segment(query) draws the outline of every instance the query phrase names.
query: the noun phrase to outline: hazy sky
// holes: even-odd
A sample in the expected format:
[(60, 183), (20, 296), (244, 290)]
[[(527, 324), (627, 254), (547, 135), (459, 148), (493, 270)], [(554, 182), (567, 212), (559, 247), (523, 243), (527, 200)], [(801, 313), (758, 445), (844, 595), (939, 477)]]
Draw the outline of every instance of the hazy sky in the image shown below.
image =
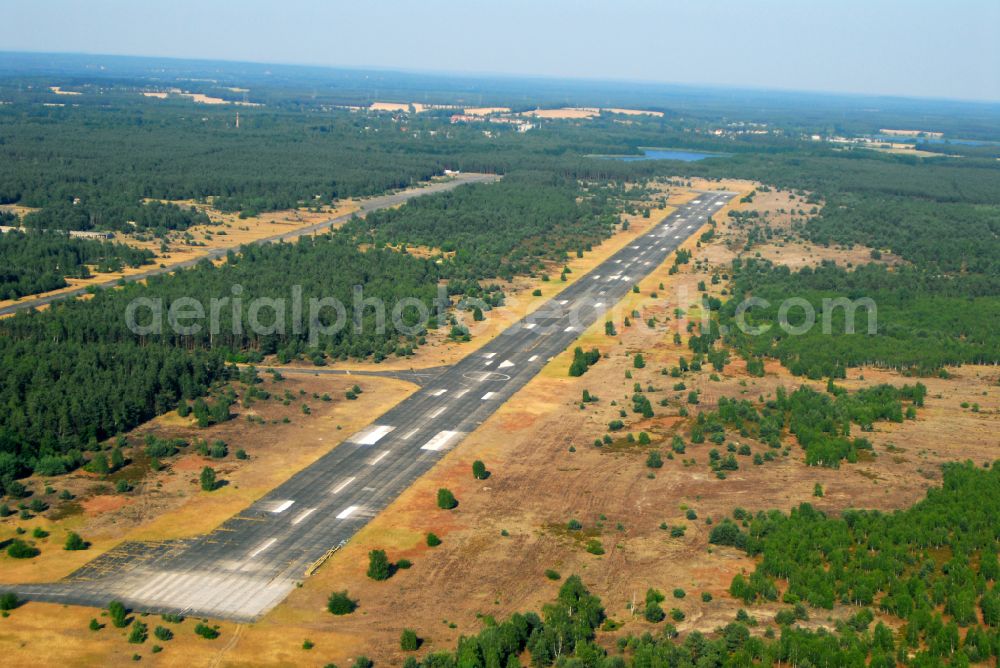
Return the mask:
[(1000, 101), (1000, 0), (350, 0), (284, 0), (269, 2), (262, 0), (4, 0), (0, 12), (5, 27), (0, 49), (164, 56), (471, 73), (500, 73), (957, 98)]

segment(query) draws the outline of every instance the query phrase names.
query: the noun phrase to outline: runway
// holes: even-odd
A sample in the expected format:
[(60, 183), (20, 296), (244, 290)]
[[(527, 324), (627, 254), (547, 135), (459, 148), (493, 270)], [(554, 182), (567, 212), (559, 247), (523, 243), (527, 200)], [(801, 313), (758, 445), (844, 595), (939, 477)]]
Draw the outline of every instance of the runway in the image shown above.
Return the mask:
[(186, 614), (244, 621), (256, 620), (281, 601), (312, 568), (351, 537), (476, 428), (605, 313), (736, 194), (728, 192), (706, 192), (678, 210), (477, 351), (434, 376), (421, 378), (421, 389), (211, 533), (191, 540), (149, 544), (124, 544), (63, 581), (51, 584), (12, 587), (24, 599), (102, 606), (114, 598), (139, 611)]

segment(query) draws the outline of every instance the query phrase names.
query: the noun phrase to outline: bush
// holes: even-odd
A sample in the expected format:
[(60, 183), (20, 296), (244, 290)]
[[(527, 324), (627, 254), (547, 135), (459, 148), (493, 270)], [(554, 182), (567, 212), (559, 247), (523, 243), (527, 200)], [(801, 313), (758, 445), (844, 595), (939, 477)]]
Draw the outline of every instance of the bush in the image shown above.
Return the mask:
[(127, 617), (128, 611), (122, 603), (118, 601), (111, 601), (108, 606), (108, 614), (113, 626), (117, 628), (124, 628), (127, 624)]
[(585, 549), (588, 553), (596, 555), (603, 555), (605, 551), (600, 541), (596, 539), (592, 539), (588, 541)]
[(128, 638), (128, 642), (132, 644), (142, 644), (148, 639), (148, 627), (144, 622), (137, 620), (132, 625)]
[(577, 531), (581, 529), (583, 525), (579, 521), (575, 519), (571, 519), (567, 524), (567, 529), (571, 531)]
[(388, 579), (391, 574), (391, 567), (385, 551), (377, 549), (369, 552), (369, 566), (367, 572), (368, 577), (377, 581), (382, 581)]
[(19, 604), (19, 600), (16, 594), (12, 592), (0, 593), (0, 611), (7, 611), (15, 609)]
[(205, 466), (202, 470), (199, 478), (201, 489), (205, 491), (212, 491), (216, 489), (217, 485), (216, 473), (212, 468)]
[(426, 544), (430, 547), (436, 547), (442, 543), (441, 539), (435, 534), (431, 532), (426, 535)]
[(397, 569), (406, 570), (412, 567), (412, 562), (408, 559), (403, 558), (399, 560), (395, 565)]
[(420, 640), (415, 631), (411, 629), (404, 629), (401, 634), (400, 646), (403, 651), (416, 651), (420, 645)]
[(161, 626), (157, 626), (154, 631), (154, 636), (159, 640), (164, 641), (168, 641), (172, 639), (174, 635), (172, 630), (168, 628)]
[(663, 467), (663, 461), (661, 455), (659, 451), (654, 450), (649, 452), (646, 462), (646, 466), (650, 468), (657, 469)]
[(662, 621), (665, 617), (665, 613), (659, 604), (655, 600), (649, 600), (646, 604), (644, 612), (644, 618), (651, 623), (657, 623)]
[(475, 460), (472, 465), (472, 472), (475, 479), (480, 480), (484, 480), (489, 477), (490, 473), (486, 468), (484, 463), (479, 460)]
[(682, 599), (686, 597), (686, 593), (683, 589), (679, 588), (675, 588), (673, 591), (673, 596), (678, 599)]
[(550, 569), (546, 569), (544, 573), (547, 578), (554, 581), (560, 579), (561, 575), (557, 571)]
[(32, 558), (39, 555), (40, 551), (36, 548), (19, 539), (13, 539), (7, 548), (7, 553), (11, 558), (18, 559), (23, 559)]
[(218, 638), (220, 634), (217, 628), (209, 626), (203, 623), (200, 623), (195, 626), (194, 630), (195, 634), (200, 636), (205, 639), (214, 639)]
[(437, 504), (439, 508), (449, 510), (453, 509), (458, 506), (458, 502), (451, 491), (445, 488), (438, 489), (437, 498)]
[(99, 622), (96, 618), (91, 618), (89, 625), (89, 629), (94, 632), (101, 630), (105, 626)]
[(641, 445), (648, 445), (652, 442), (647, 432), (640, 432), (638, 438), (638, 443)]
[(328, 599), (327, 608), (329, 612), (335, 615), (344, 615), (352, 613), (357, 607), (357, 602), (351, 599), (348, 595), (346, 591), (332, 593)]

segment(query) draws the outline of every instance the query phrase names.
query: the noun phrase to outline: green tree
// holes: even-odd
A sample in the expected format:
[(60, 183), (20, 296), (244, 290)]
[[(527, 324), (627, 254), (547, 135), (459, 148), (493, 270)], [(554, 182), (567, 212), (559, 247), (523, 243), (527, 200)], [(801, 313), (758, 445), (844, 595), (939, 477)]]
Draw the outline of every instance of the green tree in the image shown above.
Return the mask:
[(385, 551), (380, 549), (376, 549), (369, 552), (369, 564), (367, 572), (367, 576), (372, 579), (378, 581), (382, 581), (388, 579), (391, 574), (391, 566)]
[(643, 355), (640, 353), (636, 353), (633, 358), (633, 366), (637, 369), (641, 369), (645, 367), (645, 363)]
[(127, 624), (127, 619), (128, 611), (122, 603), (118, 601), (111, 601), (108, 606), (108, 614), (113, 626), (117, 628), (124, 628)]
[(426, 544), (430, 547), (435, 547), (441, 545), (442, 541), (435, 533), (429, 532), (426, 536)]
[(459, 503), (451, 491), (445, 488), (439, 488), (437, 495), (437, 504), (439, 508), (447, 510), (454, 509)]
[(128, 637), (128, 642), (132, 644), (142, 644), (148, 639), (148, 628), (146, 624), (139, 620), (135, 620), (132, 625)]
[(357, 602), (349, 597), (346, 591), (332, 593), (329, 598), (327, 604), (327, 608), (329, 612), (335, 615), (344, 615), (352, 613), (357, 607)]
[(483, 480), (489, 477), (489, 473), (486, 468), (485, 464), (480, 460), (475, 460), (472, 465), (472, 470), (474, 478), (478, 480)]
[(68, 532), (64, 546), (64, 549), (70, 551), (76, 551), (88, 549), (88, 543), (77, 533), (71, 531)]
[(212, 491), (216, 489), (217, 485), (216, 472), (210, 467), (205, 466), (202, 470), (199, 478), (201, 489), (205, 491)]

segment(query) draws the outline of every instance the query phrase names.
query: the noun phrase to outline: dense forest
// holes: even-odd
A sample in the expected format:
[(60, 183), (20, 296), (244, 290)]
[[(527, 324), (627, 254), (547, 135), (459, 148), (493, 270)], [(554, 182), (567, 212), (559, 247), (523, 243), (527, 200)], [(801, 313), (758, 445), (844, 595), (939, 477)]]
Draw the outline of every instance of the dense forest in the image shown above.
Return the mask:
[(507, 278), (534, 271), (542, 260), (563, 260), (571, 253), (595, 245), (611, 234), (617, 221), (617, 207), (604, 188), (596, 186), (584, 194), (576, 181), (553, 178), (544, 174), (519, 174), (511, 174), (498, 184), (464, 186), (435, 197), (417, 198), (400, 208), (375, 212), (352, 222), (346, 230), (374, 244), (415, 245), (429, 247), (453, 256), (445, 267), (446, 275), (458, 278)]
[(90, 266), (95, 266), (98, 272), (120, 271), (124, 266), (135, 267), (150, 263), (154, 256), (150, 251), (134, 248), (124, 244), (89, 239), (69, 238), (65, 234), (47, 233), (25, 233), (12, 231), (0, 236), (0, 299), (11, 299), (65, 287), (67, 277), (85, 278), (90, 276)]
[[(732, 296), (720, 311), (720, 323), (729, 330), (723, 340), (751, 360), (764, 356), (776, 357), (795, 374), (818, 378), (830, 376), (843, 377), (846, 367), (864, 364), (929, 373), (945, 365), (1000, 362), (1000, 333), (993, 323), (1000, 321), (1000, 274), (963, 274), (954, 277), (915, 267), (904, 267), (891, 271), (880, 265), (869, 265), (850, 270), (830, 264), (794, 271), (765, 261), (750, 259), (735, 263)], [(778, 326), (781, 302), (791, 296), (807, 300), (816, 315), (816, 325), (804, 333), (791, 335)], [(860, 301), (850, 324), (848, 309), (828, 306), (831, 326), (828, 334), (823, 331), (824, 300), (844, 299), (870, 299), (875, 306), (874, 317), (875, 332), (869, 335), (869, 309)], [(744, 298), (751, 296), (764, 300), (745, 312), (744, 321), (753, 328), (769, 328), (756, 334), (737, 327), (736, 310)], [(796, 307), (788, 312), (788, 323), (794, 327), (804, 323), (804, 309)]]

